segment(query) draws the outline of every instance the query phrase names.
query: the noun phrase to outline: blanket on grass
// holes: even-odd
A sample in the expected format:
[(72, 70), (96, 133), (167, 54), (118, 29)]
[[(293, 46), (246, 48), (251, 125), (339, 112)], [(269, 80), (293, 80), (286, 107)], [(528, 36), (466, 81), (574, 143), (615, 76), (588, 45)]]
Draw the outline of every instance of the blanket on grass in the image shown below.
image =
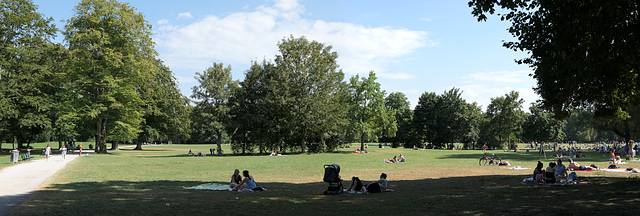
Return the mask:
[(228, 184), (210, 183), (207, 183), (199, 185), (190, 187), (182, 187), (185, 189), (204, 190), (224, 191), (230, 191), (231, 189)]

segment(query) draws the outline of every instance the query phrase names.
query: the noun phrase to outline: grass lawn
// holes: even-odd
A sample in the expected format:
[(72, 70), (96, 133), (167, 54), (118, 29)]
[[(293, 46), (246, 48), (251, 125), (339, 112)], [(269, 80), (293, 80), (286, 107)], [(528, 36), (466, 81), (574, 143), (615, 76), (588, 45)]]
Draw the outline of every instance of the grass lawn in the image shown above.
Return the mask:
[[(640, 205), (640, 191), (637, 186), (640, 181), (638, 174), (620, 173), (610, 173), (602, 171), (578, 172), (582, 182), (576, 185), (541, 185), (521, 182), (523, 178), (530, 177), (532, 170), (513, 170), (496, 166), (478, 166), (478, 160), (483, 152), (479, 150), (427, 150), (417, 151), (406, 149), (378, 148), (370, 143), (369, 154), (351, 154), (358, 146), (335, 153), (291, 155), (277, 157), (255, 156), (192, 157), (185, 154), (189, 151), (208, 153), (212, 145), (173, 145), (145, 146), (143, 151), (123, 150), (111, 151), (109, 155), (92, 155), (75, 159), (49, 180), (47, 186), (32, 194), (26, 201), (16, 208), (14, 214), (19, 215), (51, 214), (56, 215), (189, 215), (200, 214), (223, 215), (333, 215), (340, 213), (363, 215), (380, 215), (393, 213), (403, 215), (446, 214), (515, 215), (564, 214), (581, 215), (614, 214), (618, 215), (635, 214), (635, 207)], [(396, 191), (380, 194), (358, 195), (354, 194), (322, 195), (329, 184), (322, 182), (324, 172), (323, 165), (334, 163), (341, 165), (341, 175), (346, 186), (352, 176), (358, 176), (366, 182), (376, 180), (381, 172), (388, 173), (389, 187)], [(269, 187), (267, 192), (242, 192), (186, 190), (181, 186), (193, 186), (209, 182), (227, 183), (235, 168), (242, 170), (248, 169), (260, 186)], [(538, 160), (537, 153), (522, 154), (510, 152), (492, 151), (513, 165), (533, 168)], [(608, 166), (608, 158), (596, 153), (587, 153), (588, 157), (576, 160), (582, 164), (596, 163), (602, 167)], [(405, 155), (407, 162), (395, 164), (386, 164), (381, 162), (383, 158), (390, 158), (400, 153)], [(639, 166), (640, 162), (632, 162), (622, 167)], [(554, 159), (541, 160), (546, 164)], [(232, 152), (226, 145), (225, 152)]]

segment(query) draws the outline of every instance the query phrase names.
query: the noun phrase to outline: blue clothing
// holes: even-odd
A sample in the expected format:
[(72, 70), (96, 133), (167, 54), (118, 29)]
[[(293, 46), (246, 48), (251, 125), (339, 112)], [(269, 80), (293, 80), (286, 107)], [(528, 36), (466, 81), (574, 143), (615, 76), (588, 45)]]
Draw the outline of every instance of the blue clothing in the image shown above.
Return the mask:
[(250, 180), (246, 182), (244, 188), (249, 189), (255, 189), (257, 186), (254, 179), (252, 177), (248, 177), (250, 178)]

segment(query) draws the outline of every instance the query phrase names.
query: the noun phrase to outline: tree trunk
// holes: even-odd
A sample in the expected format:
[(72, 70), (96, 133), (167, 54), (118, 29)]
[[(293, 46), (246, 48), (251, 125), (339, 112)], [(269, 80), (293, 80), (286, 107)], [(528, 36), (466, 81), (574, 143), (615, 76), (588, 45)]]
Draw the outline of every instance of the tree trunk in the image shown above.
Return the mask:
[(217, 139), (216, 141), (217, 147), (216, 152), (217, 150), (217, 155), (221, 156), (223, 155), (222, 152), (221, 142), (222, 138), (221, 140), (222, 132), (220, 130), (216, 130)]
[(139, 137), (136, 144), (136, 148), (132, 149), (135, 150), (143, 150), (142, 147), (142, 142), (140, 138), (141, 137)]
[(105, 137), (106, 139), (106, 119), (102, 118), (98, 120), (97, 124), (96, 147), (95, 153), (101, 154), (105, 154), (107, 153), (106, 144)]
[(119, 148), (119, 142), (117, 141), (112, 141), (112, 146), (111, 150), (118, 150)]
[(360, 150), (361, 152), (364, 148), (364, 134), (363, 132), (360, 136), (361, 145)]
[(63, 146), (64, 145), (64, 141), (62, 139), (62, 135), (59, 135), (58, 138), (59, 147), (57, 148), (61, 149)]
[(301, 136), (302, 134), (301, 145), (302, 153), (305, 153), (306, 151), (306, 127), (304, 126), (302, 127)]

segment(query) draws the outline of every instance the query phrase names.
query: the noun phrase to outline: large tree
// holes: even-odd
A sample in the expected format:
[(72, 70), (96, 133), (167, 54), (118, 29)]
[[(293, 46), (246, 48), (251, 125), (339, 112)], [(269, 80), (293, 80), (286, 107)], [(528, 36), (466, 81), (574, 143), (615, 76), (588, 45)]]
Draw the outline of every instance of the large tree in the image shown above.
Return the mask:
[(62, 47), (58, 45), (54, 45), (51, 41), (57, 30), (53, 24), (53, 18), (46, 18), (41, 14), (37, 12), (37, 6), (28, 0), (0, 0), (0, 147), (7, 134), (17, 139), (20, 148), (24, 142), (28, 143), (37, 135), (41, 133), (47, 128), (51, 127), (50, 113), (55, 104), (54, 96), (55, 88), (52, 82), (55, 78), (56, 63), (59, 52)]
[(522, 126), (522, 138), (533, 141), (562, 141), (566, 136), (563, 130), (565, 123), (563, 120), (559, 120), (554, 118), (553, 114), (540, 108), (536, 103), (532, 103), (530, 109), (530, 115), (527, 116)]
[(191, 126), (191, 121), (189, 117), (189, 99), (182, 94), (177, 85), (176, 79), (170, 69), (164, 65), (162, 61), (156, 60), (157, 70), (153, 72), (152, 78), (147, 80), (145, 87), (140, 89), (140, 93), (144, 103), (142, 104), (144, 121), (142, 122), (141, 131), (138, 135), (136, 140), (137, 147), (133, 150), (142, 150), (142, 146), (143, 142), (168, 141), (166, 142), (177, 141), (186, 141), (189, 137), (189, 129)]
[(106, 153), (106, 138), (126, 141), (135, 139), (140, 131), (140, 126), (143, 119), (143, 101), (140, 95), (140, 88), (146, 87), (146, 80), (151, 79), (156, 68), (156, 53), (151, 37), (151, 27), (141, 13), (137, 13), (131, 5), (111, 0), (84, 0), (75, 7), (75, 16), (68, 20), (64, 34), (74, 60), (73, 71), (70, 75), (72, 82), (71, 88), (77, 95), (75, 102), (83, 121), (91, 122), (95, 136), (97, 153)]
[(218, 145), (218, 154), (222, 155), (221, 149), (222, 137), (229, 119), (229, 115), (230, 107), (228, 102), (234, 89), (239, 84), (232, 80), (231, 69), (230, 65), (226, 67), (221, 63), (213, 63), (213, 65), (205, 70), (201, 73), (196, 73), (195, 79), (198, 81), (199, 85), (192, 87), (193, 93), (191, 97), (196, 100), (195, 112), (197, 117), (194, 121), (198, 130), (206, 137), (216, 137), (215, 143)]
[(520, 131), (523, 120), (524, 113), (522, 110), (522, 105), (524, 100), (519, 97), (519, 93), (515, 91), (511, 91), (503, 96), (492, 98), (490, 104), (488, 105), (486, 114), (489, 119), (489, 130), (492, 131), (492, 136), (500, 142), (506, 142), (511, 150), (515, 144), (511, 142), (512, 138)]
[(595, 107), (595, 116), (618, 120), (630, 117), (622, 108), (627, 106), (640, 104), (640, 88), (636, 87), (640, 80), (640, 21), (638, 17), (640, 10), (640, 3), (636, 0), (570, 0), (554, 1), (532, 0), (471, 0), (468, 5), (473, 8), (472, 14), (482, 21), (487, 19), (487, 14), (494, 14), (499, 6), (505, 12), (500, 15), (502, 20), (510, 21), (513, 25), (507, 30), (518, 39), (514, 42), (505, 42), (504, 46), (514, 50), (527, 52), (530, 56), (517, 62), (530, 65), (534, 70), (533, 76), (539, 85), (534, 89), (542, 98), (542, 107), (555, 113), (557, 118), (569, 117), (569, 111), (575, 108)]
[(329, 46), (317, 41), (310, 41), (303, 37), (296, 38), (292, 36), (283, 40), (278, 43), (279, 53), (274, 61), (278, 73), (276, 77), (271, 78), (276, 98), (282, 106), (277, 112), (285, 112), (288, 122), (286, 126), (291, 132), (290, 137), (297, 141), (300, 148), (303, 153), (307, 151), (307, 143), (312, 142), (313, 151), (318, 152), (336, 148), (339, 141), (334, 137), (339, 136), (346, 112), (344, 95), (346, 90), (346, 85), (343, 80), (344, 74), (337, 64), (338, 54)]
[(410, 141), (411, 122), (412, 116), (412, 112), (410, 108), (410, 103), (408, 99), (404, 93), (400, 92), (391, 92), (385, 99), (385, 107), (389, 110), (394, 113), (395, 119), (397, 123), (397, 131), (394, 137), (385, 136), (385, 141), (389, 141), (392, 143), (392, 147), (398, 147), (402, 142), (406, 147)]
[(351, 77), (349, 86), (350, 94), (350, 109), (349, 113), (350, 121), (350, 129), (357, 137), (361, 144), (361, 149), (364, 149), (364, 144), (365, 140), (376, 139), (385, 135), (394, 137), (397, 130), (397, 126), (395, 118), (395, 114), (393, 110), (385, 108), (385, 91), (380, 89), (380, 83), (376, 82), (377, 77), (372, 70), (367, 77), (360, 78), (358, 75)]

